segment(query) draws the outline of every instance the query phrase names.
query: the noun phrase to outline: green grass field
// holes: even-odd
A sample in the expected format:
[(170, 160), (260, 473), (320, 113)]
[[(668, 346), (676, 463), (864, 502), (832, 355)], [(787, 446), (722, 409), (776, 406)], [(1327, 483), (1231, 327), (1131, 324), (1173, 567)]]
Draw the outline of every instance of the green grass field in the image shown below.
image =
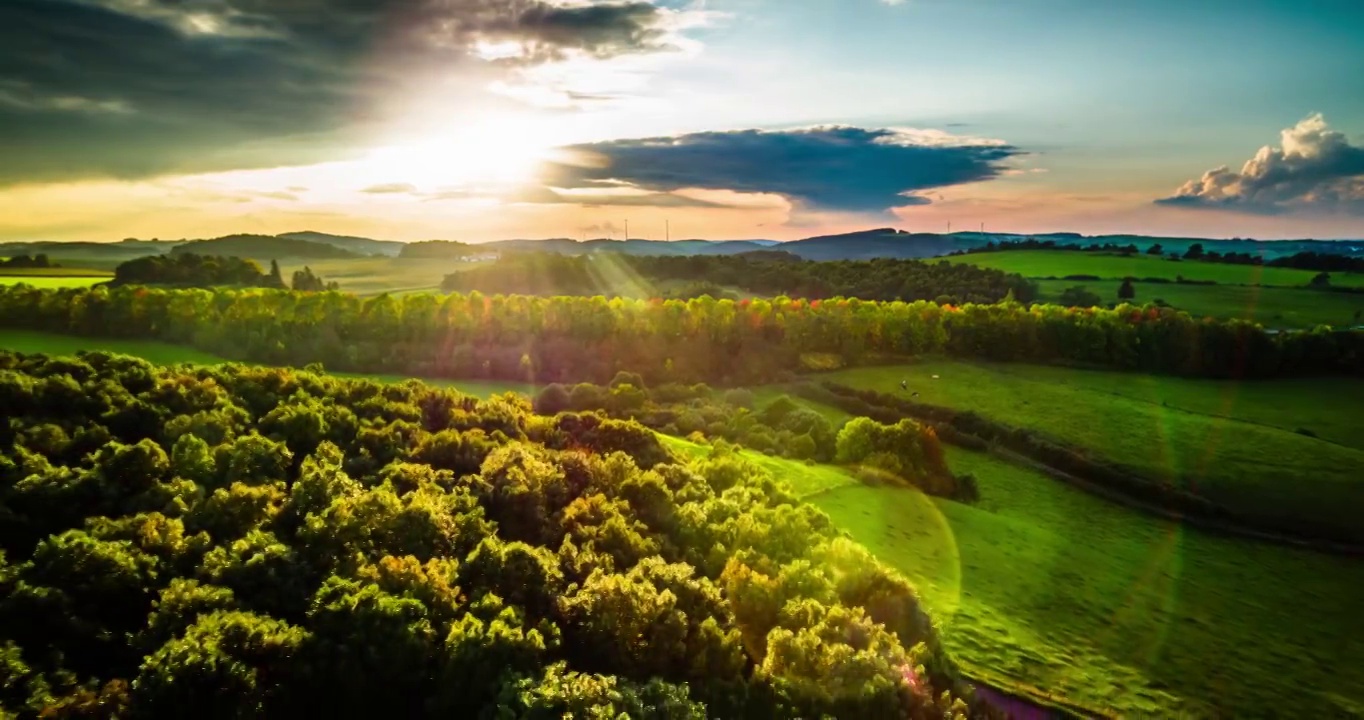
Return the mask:
[(975, 677), (995, 685), (1037, 688), (1071, 701), (1128, 717), (1251, 716), (1341, 717), (1364, 712), (1364, 617), (1364, 565), (1354, 559), (1199, 533), (1116, 506), (1039, 475), (976, 453), (949, 449), (952, 469), (975, 473), (983, 496), (976, 506), (931, 499), (910, 489), (849, 484), (811, 498), (842, 527), (913, 581), (944, 632), (947, 648)]
[[(1130, 302), (1144, 304), (1160, 299), (1192, 315), (1243, 319), (1259, 323), (1270, 328), (1309, 328), (1324, 324), (1340, 327), (1354, 326), (1363, 323), (1356, 314), (1364, 315), (1364, 294), (1322, 291), (1303, 288), (1270, 287), (1237, 285), (1193, 285), (1169, 283), (1147, 283), (1135, 282), (1136, 298)], [(1099, 295), (1106, 304), (1119, 302), (1117, 293), (1121, 280), (1086, 281), (1064, 280), (1039, 280), (1039, 301), (1055, 303), (1066, 288), (1080, 285)]]
[[(973, 506), (933, 498), (903, 487), (866, 485), (838, 467), (806, 464), (745, 451), (741, 454), (829, 514), (836, 524), (912, 580), (942, 632), (947, 648), (972, 677), (998, 687), (1129, 717), (1258, 716), (1292, 696), (1292, 714), (1331, 718), (1364, 711), (1364, 646), (1350, 641), (1364, 633), (1364, 618), (1354, 610), (1364, 599), (1364, 565), (1352, 559), (1198, 532), (1103, 501), (1032, 471), (1018, 468), (984, 454), (949, 447), (948, 460), (953, 470), (977, 476), (983, 498)], [(707, 454), (709, 447), (661, 435), (665, 445), (685, 458)], [(1330, 688), (1320, 688), (1321, 672), (1334, 677)]]
[[(901, 395), (900, 380), (907, 379), (921, 402), (974, 411), (1008, 424), (1032, 429), (1130, 467), (1151, 478), (1188, 483), (1201, 495), (1256, 520), (1305, 520), (1364, 543), (1364, 527), (1357, 521), (1364, 503), (1364, 436), (1358, 430), (1358, 408), (1364, 407), (1364, 381), (1342, 378), (1281, 380), (1257, 382), (1222, 382), (1013, 364), (994, 364), (928, 360), (912, 365), (847, 370), (820, 377), (857, 387)], [(1317, 439), (1295, 432), (1301, 428), (1317, 434)]]
[(0, 275), (0, 285), (16, 285), (23, 284), (42, 289), (50, 289), (76, 287), (87, 287), (109, 281), (111, 276), (105, 275), (63, 276), (55, 275), (34, 274), (30, 275)]
[[(1074, 251), (1018, 250), (989, 253), (978, 253), (948, 258), (953, 262), (961, 262), (1018, 273), (1031, 278), (1063, 277), (1069, 275), (1088, 275), (1119, 280), (1125, 277), (1160, 277), (1174, 280), (1178, 275), (1190, 280), (1209, 280), (1222, 284), (1290, 286), (1306, 286), (1315, 275), (1314, 271), (1188, 261), (1175, 262), (1143, 255), (1125, 257), (1117, 255)], [(1339, 286), (1364, 287), (1364, 274), (1342, 274), (1332, 274), (1332, 283)]]

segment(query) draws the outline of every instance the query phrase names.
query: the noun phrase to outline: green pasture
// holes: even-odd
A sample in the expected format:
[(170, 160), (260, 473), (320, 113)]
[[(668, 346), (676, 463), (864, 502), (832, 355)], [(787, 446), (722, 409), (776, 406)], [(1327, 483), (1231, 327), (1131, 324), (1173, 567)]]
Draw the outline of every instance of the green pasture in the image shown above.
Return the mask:
[(859, 542), (912, 579), (943, 632), (948, 651), (976, 678), (1003, 688), (1029, 690), (1126, 717), (1250, 716), (1342, 717), (1364, 711), (1364, 617), (1364, 565), (1357, 560), (1253, 541), (1209, 535), (1114, 505), (1033, 472), (975, 453), (949, 447), (948, 460), (954, 470), (976, 475), (983, 498), (973, 506), (931, 498), (906, 488), (847, 484), (811, 498)]
[[(1169, 283), (1145, 283), (1133, 282), (1137, 297), (1130, 301), (1135, 304), (1151, 303), (1158, 299), (1192, 315), (1244, 319), (1272, 328), (1302, 329), (1323, 325), (1346, 327), (1364, 324), (1364, 293), (1331, 292), (1312, 289), (1240, 285), (1196, 285)], [(1106, 305), (1121, 302), (1118, 297), (1119, 280), (1082, 281), (1068, 280), (1038, 280), (1040, 302), (1056, 303), (1064, 289), (1080, 285), (1099, 295)]]
[[(1290, 286), (1306, 286), (1317, 273), (1307, 270), (1213, 263), (1187, 260), (1175, 261), (1144, 255), (1126, 257), (1114, 254), (1049, 250), (1016, 250), (988, 253), (977, 253), (947, 258), (952, 262), (962, 262), (1016, 273), (1033, 278), (1063, 278), (1068, 275), (1088, 275), (1110, 279), (1157, 277), (1174, 280), (1180, 275), (1189, 280), (1212, 281), (1221, 284)], [(1332, 284), (1340, 286), (1364, 287), (1364, 274), (1339, 274), (1332, 274)]]
[(1364, 438), (1358, 431), (1359, 408), (1364, 407), (1364, 380), (1338, 378), (1232, 382), (1012, 364), (927, 360), (910, 365), (853, 369), (818, 377), (839, 383), (903, 396), (902, 379), (921, 402), (973, 411), (1008, 424), (1031, 429), (1129, 467), (1150, 478), (1184, 486), (1251, 519), (1307, 524), (1364, 542), (1364, 527), (1357, 521), (1364, 506)]

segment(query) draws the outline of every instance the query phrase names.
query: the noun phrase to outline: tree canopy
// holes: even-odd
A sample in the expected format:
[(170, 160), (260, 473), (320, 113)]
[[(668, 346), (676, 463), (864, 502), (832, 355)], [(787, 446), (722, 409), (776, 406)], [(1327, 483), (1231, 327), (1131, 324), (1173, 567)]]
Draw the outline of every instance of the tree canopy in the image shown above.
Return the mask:
[(536, 415), (518, 395), (479, 400), (412, 381), (393, 384), (239, 365), (159, 368), (138, 359), (102, 353), (56, 359), (0, 353), (0, 396), (8, 420), (0, 429), (0, 713), (28, 717), (562, 717), (992, 717), (993, 710), (968, 698), (907, 582), (834, 530), (828, 518), (731, 453), (681, 463), (640, 425), (589, 414)]

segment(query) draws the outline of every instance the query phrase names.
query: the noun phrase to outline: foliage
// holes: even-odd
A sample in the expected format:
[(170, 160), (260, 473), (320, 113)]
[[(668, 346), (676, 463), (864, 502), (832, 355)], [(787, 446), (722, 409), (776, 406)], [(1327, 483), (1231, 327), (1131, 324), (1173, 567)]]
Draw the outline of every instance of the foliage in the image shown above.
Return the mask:
[(1058, 300), (1060, 304), (1069, 307), (1086, 308), (1100, 306), (1104, 303), (1100, 296), (1084, 287), (1076, 285), (1066, 289), (1060, 295)]
[(777, 380), (800, 367), (802, 355), (830, 353), (853, 365), (880, 357), (931, 353), (999, 360), (1084, 364), (1189, 375), (1255, 377), (1296, 374), (1357, 373), (1364, 369), (1364, 333), (1323, 329), (1300, 333), (1269, 333), (1249, 323), (1198, 321), (1173, 310), (1124, 306), (1105, 311), (1012, 304), (947, 306), (930, 303), (879, 303), (856, 300), (652, 301), (598, 298), (459, 295), (361, 298), (341, 293), (297, 293), (267, 290), (173, 290), (131, 287), (46, 291), (22, 287), (0, 287), (0, 326), (178, 342), (233, 358), (299, 366), (325, 360), (329, 368), (352, 372), (401, 372), (422, 376), (549, 381), (607, 381), (624, 367), (640, 372), (647, 383), (717, 381), (738, 384)]
[(962, 689), (909, 585), (840, 536), (827, 519), (735, 455), (679, 461), (639, 424), (587, 414), (532, 415), (525, 400), (503, 395), (482, 401), (415, 382), (394, 385), (287, 370), (237, 366), (158, 368), (134, 358), (100, 353), (61, 359), (0, 353), (0, 392), (7, 420), (0, 436), (0, 708), (29, 718), (44, 715), (263, 717), (399, 715), (405, 717), (617, 717), (812, 717), (827, 713), (863, 717), (937, 718), (968, 708), (952, 696)]
[(145, 256), (124, 262), (116, 267), (112, 284), (117, 285), (168, 285), (186, 287), (237, 286), (256, 287), (282, 287), (277, 278), (265, 272), (255, 261), (241, 258), (212, 255), (200, 255), (186, 252), (173, 254)]
[(738, 255), (650, 256), (608, 255), (565, 256), (553, 253), (506, 254), (497, 261), (448, 275), (441, 287), (447, 291), (476, 291), (493, 294), (588, 295), (609, 294), (610, 288), (602, 284), (605, 266), (624, 266), (616, 269), (653, 284), (674, 281), (692, 283), (681, 291), (667, 295), (684, 299), (709, 295), (717, 300), (728, 294), (720, 288), (735, 286), (751, 293), (817, 299), (845, 296), (868, 300), (921, 301), (944, 297), (951, 303), (999, 301), (1010, 295), (1021, 302), (1031, 301), (1036, 290), (1021, 277), (970, 265), (895, 259), (819, 262), (803, 261), (787, 253), (757, 252)]
[(25, 254), (21, 254), (9, 257), (0, 258), (0, 271), (14, 269), (56, 268), (61, 266), (52, 262), (46, 254), (39, 253), (32, 256)]
[(298, 270), (293, 273), (291, 287), (294, 291), (315, 292), (334, 290), (339, 290), (339, 285), (335, 282), (327, 282), (315, 275), (309, 267), (305, 266), (302, 270)]
[(397, 257), (405, 259), (461, 259), (479, 252), (477, 248), (468, 244), (454, 241), (433, 240), (407, 243), (402, 246)]

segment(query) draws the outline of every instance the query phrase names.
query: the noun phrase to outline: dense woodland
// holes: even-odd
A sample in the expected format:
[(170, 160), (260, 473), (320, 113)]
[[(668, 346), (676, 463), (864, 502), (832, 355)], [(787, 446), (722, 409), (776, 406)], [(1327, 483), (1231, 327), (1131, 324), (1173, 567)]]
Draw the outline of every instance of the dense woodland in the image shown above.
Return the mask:
[[(254, 260), (225, 256), (180, 253), (141, 257), (122, 263), (116, 267), (112, 285), (166, 285), (178, 287), (197, 287), (208, 288), (220, 286), (272, 288), (281, 290), (285, 285), (277, 262), (272, 261), (268, 273)], [(327, 283), (306, 267), (293, 273), (291, 288), (297, 291), (318, 291), (339, 289), (335, 282)]]
[(546, 253), (505, 254), (500, 260), (448, 275), (441, 287), (448, 292), (477, 291), (488, 294), (583, 295), (611, 294), (618, 287), (621, 274), (645, 286), (667, 281), (688, 281), (706, 290), (726, 286), (761, 295), (811, 299), (853, 296), (864, 300), (901, 301), (933, 300), (942, 303), (997, 302), (1010, 296), (1023, 303), (1035, 298), (1037, 288), (1019, 275), (970, 265), (891, 259), (813, 262), (782, 251), (757, 251), (738, 255), (646, 256), (569, 256)]
[(60, 267), (60, 265), (53, 263), (46, 254), (40, 253), (32, 256), (24, 254), (8, 257), (0, 258), (0, 270), (11, 269), (36, 269)]
[(1017, 304), (943, 306), (933, 303), (881, 303), (856, 300), (638, 300), (601, 298), (414, 294), (365, 298), (337, 292), (303, 293), (276, 290), (121, 288), (51, 289), (0, 287), (0, 327), (27, 328), (81, 335), (155, 339), (187, 345), (235, 359), (294, 367), (319, 362), (334, 370), (400, 373), (425, 377), (496, 378), (541, 382), (607, 382), (620, 370), (640, 372), (650, 382), (741, 384), (785, 379), (802, 370), (827, 369), (912, 355), (935, 354), (994, 360), (1069, 364), (1209, 377), (1259, 377), (1364, 373), (1364, 332), (1320, 328), (1309, 332), (1270, 333), (1253, 323), (1192, 318), (1173, 309), (1122, 305), (1112, 310)]
[[(591, 414), (537, 415), (516, 395), (483, 401), (412, 381), (394, 385), (241, 365), (159, 368), (134, 358), (98, 353), (62, 359), (0, 354), (0, 597), (0, 715), (27, 717), (384, 717), (937, 718), (988, 717), (993, 710), (957, 699), (966, 694), (908, 583), (833, 529), (828, 518), (730, 453), (680, 464), (643, 426)], [(878, 425), (849, 440), (873, 452), (895, 429)]]

